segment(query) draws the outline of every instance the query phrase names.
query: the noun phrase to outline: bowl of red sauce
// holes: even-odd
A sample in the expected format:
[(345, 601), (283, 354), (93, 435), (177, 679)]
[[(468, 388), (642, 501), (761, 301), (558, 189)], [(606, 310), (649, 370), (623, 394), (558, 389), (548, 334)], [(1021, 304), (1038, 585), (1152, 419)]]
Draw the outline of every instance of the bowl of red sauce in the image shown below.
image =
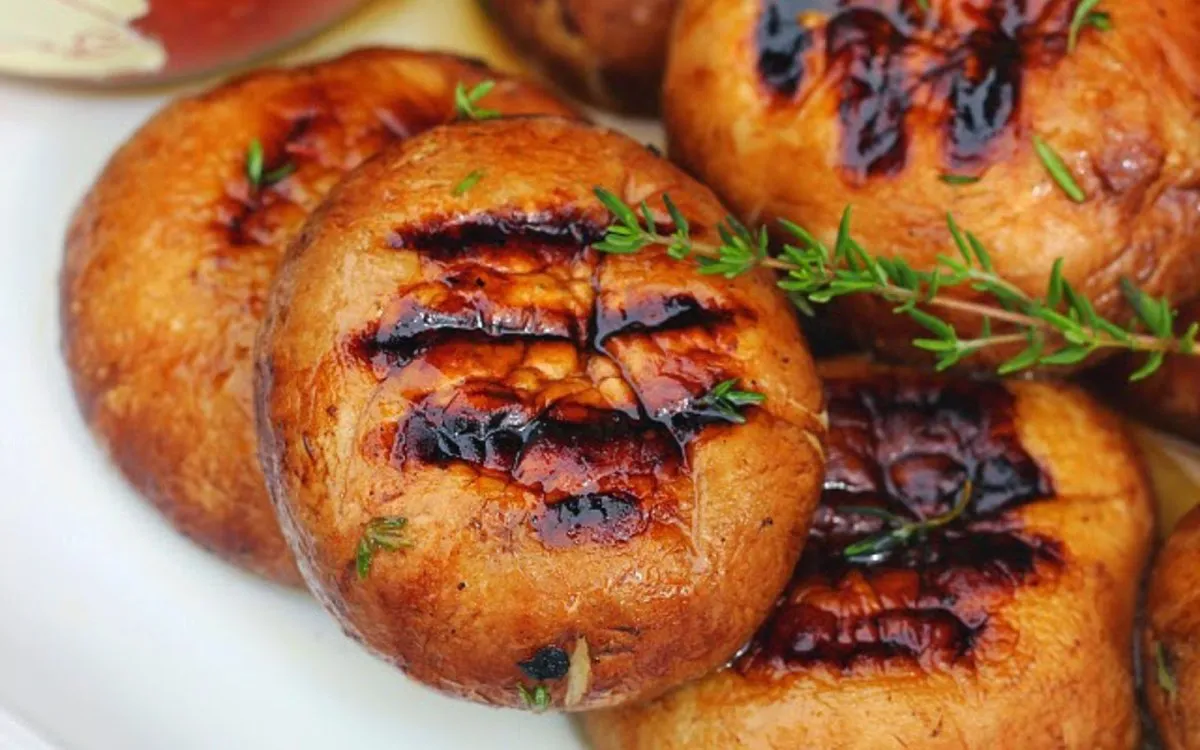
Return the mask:
[(115, 83), (157, 82), (199, 75), (240, 63), (301, 40), (342, 17), (364, 0), (0, 0), (0, 74), (102, 84)]

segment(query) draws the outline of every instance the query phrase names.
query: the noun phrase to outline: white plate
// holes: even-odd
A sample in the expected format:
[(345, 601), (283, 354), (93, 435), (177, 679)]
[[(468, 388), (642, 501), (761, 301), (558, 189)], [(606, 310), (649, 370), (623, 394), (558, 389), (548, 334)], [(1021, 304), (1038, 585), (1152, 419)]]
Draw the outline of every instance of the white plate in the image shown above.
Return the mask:
[[(92, 443), (75, 409), (58, 349), (57, 281), (63, 232), (69, 213), (114, 147), (177, 89), (152, 92), (97, 94), (0, 82), (0, 434), (0, 750), (122, 750), (368, 748), (570, 748), (582, 745), (566, 718), (487, 709), (447, 699), (417, 685), (360, 651), (306, 596), (262, 583), (223, 564), (180, 538), (126, 486)], [(493, 38), (470, 0), (383, 0), (290, 58), (307, 58), (370, 42), (457, 49), (512, 68), (516, 62)], [(656, 125), (620, 123), (642, 139), (658, 139)], [(1174, 490), (1181, 504), (1192, 501), (1183, 490)]]
[[(88, 93), (0, 81), (0, 454), (0, 748), (86, 750), (376, 748), (570, 748), (582, 745), (566, 718), (489, 709), (448, 699), (421, 687), (364, 653), (308, 597), (263, 583), (220, 562), (179, 537), (122, 480), (95, 447), (77, 414), (58, 349), (57, 281), (64, 227), (70, 212), (112, 150), (157, 107), (181, 88), (129, 93)], [(470, 0), (380, 1), (290, 58), (314, 57), (367, 42), (457, 49), (513, 67), (511, 54), (498, 49)], [(642, 126), (641, 136), (654, 136), (655, 127)]]

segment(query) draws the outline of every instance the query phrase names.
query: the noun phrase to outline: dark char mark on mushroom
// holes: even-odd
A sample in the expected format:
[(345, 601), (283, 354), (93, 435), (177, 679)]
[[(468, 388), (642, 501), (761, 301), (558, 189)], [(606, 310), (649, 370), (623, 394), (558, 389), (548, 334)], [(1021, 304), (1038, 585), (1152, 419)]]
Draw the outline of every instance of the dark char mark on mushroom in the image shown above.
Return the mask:
[[(263, 175), (290, 164), (307, 169), (316, 168), (341, 175), (355, 165), (357, 159), (349, 159), (345, 149), (350, 148), (360, 158), (368, 156), (392, 140), (403, 140), (445, 121), (445, 112), (421, 109), (415, 101), (399, 101), (392, 107), (379, 109), (379, 122), (366, 132), (355, 133), (352, 140), (339, 118), (338, 97), (331, 97), (322, 85), (316, 83), (289, 93), (286, 102), (280, 101), (279, 108), (287, 110), (260, 138), (265, 157)], [(243, 169), (238, 174), (238, 182), (232, 185), (224, 201), (218, 206), (216, 224), (226, 232), (228, 244), (235, 247), (266, 245), (279, 241), (276, 235), (280, 222), (277, 214), (303, 210), (294, 204), (284, 184), (262, 185), (256, 190), (248, 184)]]
[[(1018, 441), (1012, 394), (1000, 384), (927, 375), (882, 375), (832, 380), (826, 382), (830, 427), (825, 491), (801, 559), (777, 609), (736, 663), (743, 673), (797, 669), (820, 663), (846, 670), (899, 657), (915, 661), (928, 669), (972, 661), (974, 644), (990, 623), (979, 601), (1000, 601), (1021, 585), (1033, 585), (1061, 569), (1065, 555), (1060, 543), (1025, 530), (1010, 511), (1053, 494), (1052, 482)], [(864, 506), (882, 509), (910, 521), (948, 512), (970, 479), (974, 488), (967, 510), (956, 521), (871, 562), (849, 561), (842, 552), (846, 546), (888, 530), (885, 520), (854, 510)]]
[(1067, 34), (1078, 0), (1000, 0), (978, 4), (931, 2), (932, 10), (924, 11), (916, 0), (765, 0), (755, 28), (758, 76), (769, 90), (790, 100), (805, 88), (806, 63), (815, 54), (823, 55), (822, 69), (839, 78), (842, 161), (849, 176), (857, 181), (872, 175), (896, 174), (905, 167), (910, 137), (906, 126), (913, 108), (924, 107), (945, 123), (946, 166), (957, 171), (978, 168), (1018, 119), (1024, 71), (1033, 66), (1050, 67), (1065, 55)]
[[(644, 531), (652, 518), (641, 501), (681, 476), (686, 467), (686, 446), (705, 426), (725, 421), (689, 401), (650, 413), (640, 402), (627, 409), (598, 408), (566, 399), (540, 408), (502, 382), (471, 381), (449, 394), (435, 392), (418, 399), (395, 431), (390, 460), (393, 465), (466, 463), (542, 495), (545, 504), (531, 522), (541, 541), (549, 547), (626, 542)], [(438, 264), (443, 281), (487, 275), (492, 253), (548, 256), (559, 266), (582, 261), (591, 265), (594, 302), (579, 309), (558, 309), (510, 301), (503, 293), (514, 285), (501, 277), (438, 297), (434, 303), (412, 301), (413, 293), (404, 293), (379, 321), (352, 339), (347, 351), (382, 377), (436, 351), (445, 362), (468, 356), (475, 342), (568, 342), (581, 352), (606, 356), (605, 343), (626, 335), (637, 336), (726, 325), (734, 320), (734, 311), (709, 309), (690, 295), (632, 294), (619, 305), (601, 305), (596, 269), (600, 259), (587, 247), (602, 237), (605, 228), (570, 212), (459, 217), (396, 230), (389, 238), (390, 247), (419, 251), (423, 261)]]
[(525, 675), (531, 679), (541, 681), (556, 680), (566, 676), (569, 670), (569, 656), (565, 650), (557, 646), (551, 645), (540, 648), (530, 659), (518, 663), (518, 666)]

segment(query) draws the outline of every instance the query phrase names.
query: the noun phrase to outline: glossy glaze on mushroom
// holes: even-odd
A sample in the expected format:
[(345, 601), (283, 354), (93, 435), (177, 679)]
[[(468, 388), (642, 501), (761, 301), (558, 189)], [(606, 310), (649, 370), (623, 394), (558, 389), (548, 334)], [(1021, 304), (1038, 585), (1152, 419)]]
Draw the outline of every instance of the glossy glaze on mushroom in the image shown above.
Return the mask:
[(500, 112), (570, 114), (571, 110), (537, 87), (495, 74), (480, 63), (448, 55), (371, 48), (310, 66), (257, 72), (168, 105), (116, 152), (79, 207), (69, 232), (61, 284), (63, 346), (83, 416), (128, 479), (184, 533), (220, 556), (275, 580), (298, 585), (299, 578), (272, 511), (255, 454), (251, 357), (270, 282), (286, 246), (308, 215), (344, 174), (384, 146), (454, 118), (454, 87), (492, 79), (500, 81), (485, 105)]
[[(635, 255), (604, 255), (593, 248), (612, 218), (592, 192), (598, 185), (636, 204), (645, 199), (666, 223), (662, 194), (668, 191), (699, 237), (710, 237), (725, 211), (709, 191), (639, 144), (613, 132), (556, 119), (532, 118), (439, 128), (386, 152), (347, 178), (310, 222), (284, 263), (260, 339), (257, 387), (263, 466), (307, 582), (350, 634), (413, 677), (449, 693), (497, 705), (585, 709), (648, 698), (721, 665), (755, 631), (784, 586), (804, 540), (821, 481), (823, 428), (820, 385), (788, 303), (765, 274), (729, 281), (695, 274), (654, 247)], [(732, 414), (712, 398), (729, 381), (766, 399)]]
[(634, 114), (652, 114), (658, 112), (669, 29), (678, 0), (486, 0), (485, 5), (490, 15), (514, 42), (538, 61), (549, 76), (559, 82), (567, 93), (602, 107)]
[[(790, 218), (831, 244), (844, 209), (853, 205), (852, 234), (872, 253), (905, 258), (913, 267), (932, 271), (938, 255), (958, 255), (945, 222), (947, 211), (988, 248), (998, 274), (1033, 297), (1045, 296), (1054, 260), (1063, 259), (1063, 275), (1104, 317), (1123, 322), (1130, 314), (1118, 287), (1124, 276), (1150, 293), (1179, 303), (1200, 291), (1200, 16), (1187, 0), (1104, 4), (1105, 22), (1074, 24), (1081, 3), (1075, 0), (683, 0), (673, 32), (663, 101), (672, 157), (713, 187), (748, 224)], [(838, 303), (838, 317), (859, 340), (895, 356), (926, 359), (908, 343), (921, 330), (882, 300), (859, 294)], [(1034, 149), (1038, 139), (1061, 158), (1084, 198), (1074, 202)], [(978, 318), (955, 311), (946, 316), (966, 340), (981, 331)], [(997, 346), (972, 359), (985, 368), (1015, 353)], [(974, 300), (983, 296), (967, 288), (942, 292)]]
[(1129, 645), (1138, 586), (1154, 523), (1150, 495), (1139, 457), (1118, 422), (1076, 389), (1048, 384), (972, 381), (840, 360), (823, 365), (830, 424), (826, 487), (803, 556), (775, 612), (727, 669), (645, 705), (588, 715), (584, 725), (598, 750), (701, 748), (1135, 748), (1139, 732)]

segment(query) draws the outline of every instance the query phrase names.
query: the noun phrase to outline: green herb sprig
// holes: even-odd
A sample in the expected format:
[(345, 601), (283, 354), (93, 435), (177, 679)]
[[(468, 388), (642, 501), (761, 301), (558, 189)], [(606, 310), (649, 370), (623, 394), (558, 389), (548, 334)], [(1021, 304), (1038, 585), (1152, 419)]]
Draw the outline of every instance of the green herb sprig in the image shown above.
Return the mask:
[(480, 169), (476, 169), (468, 174), (456, 185), (452, 191), (453, 197), (461, 197), (471, 190), (486, 174), (484, 170)]
[(548, 688), (544, 685), (540, 684), (531, 689), (523, 685), (519, 685), (517, 689), (518, 693), (523, 705), (536, 713), (543, 713), (550, 707), (551, 701), (551, 697)]
[(1112, 29), (1111, 17), (1107, 12), (1094, 10), (1103, 0), (1083, 0), (1077, 6), (1068, 31), (1068, 51), (1073, 52), (1077, 46), (1080, 33), (1086, 26), (1092, 26), (1104, 32)]
[(961, 186), (973, 184), (979, 182), (981, 178), (977, 176), (946, 173), (939, 175), (939, 180), (946, 184), (954, 186)]
[(357, 577), (361, 580), (365, 580), (369, 574), (376, 554), (382, 550), (391, 551), (413, 547), (412, 542), (404, 534), (407, 524), (407, 518), (396, 516), (372, 518), (366, 525), (358, 544), (355, 557)]
[(457, 118), (467, 120), (487, 120), (499, 118), (501, 113), (497, 110), (477, 107), (480, 100), (491, 92), (496, 86), (495, 81), (489, 79), (480, 82), (468, 90), (460, 81), (456, 86), (454, 94), (455, 108)]
[(1156, 681), (1159, 688), (1167, 695), (1169, 700), (1175, 700), (1178, 693), (1178, 683), (1174, 673), (1166, 647), (1160, 642), (1155, 642), (1154, 646), (1155, 650)]
[(265, 170), (265, 159), (264, 148), (258, 138), (252, 140), (247, 149), (245, 160), (245, 173), (252, 190), (256, 191), (275, 184), (281, 181), (296, 171), (297, 167), (294, 162), (288, 161), (272, 170)]
[(884, 559), (897, 549), (923, 538), (935, 529), (949, 525), (960, 517), (969, 505), (974, 487), (969, 481), (964, 484), (953, 507), (945, 513), (928, 519), (910, 520), (876, 507), (843, 507), (841, 511), (882, 518), (891, 528), (876, 535), (868, 537), (845, 547), (842, 554), (850, 562), (875, 563)]
[[(594, 192), (614, 217), (602, 241), (592, 246), (598, 251), (619, 254), (635, 253), (650, 245), (663, 246), (670, 257), (695, 264), (699, 273), (733, 278), (757, 268), (768, 268), (783, 274), (777, 283), (802, 310), (853, 294), (868, 294), (894, 304), (893, 312), (907, 316), (932, 334), (915, 340), (912, 345), (934, 354), (939, 369), (945, 369), (987, 349), (1022, 345), (1020, 352), (997, 368), (1006, 375), (1038, 366), (1066, 366), (1080, 363), (1098, 351), (1116, 349), (1148, 354), (1147, 363), (1130, 377), (1139, 381), (1157, 370), (1166, 354), (1196, 355), (1200, 324), (1194, 324), (1180, 335), (1174, 334), (1176, 314), (1165, 299), (1152, 298), (1129, 281), (1121, 287), (1136, 316), (1128, 328), (1101, 317), (1088, 299), (1065, 280), (1061, 258), (1054, 265), (1043, 297), (1033, 297), (996, 273), (988, 251), (975, 235), (961, 230), (950, 215), (946, 220), (957, 254), (938, 256), (933, 270), (916, 270), (901, 258), (887, 258), (870, 254), (850, 233), (851, 211), (844, 212), (832, 250), (799, 225), (785, 220), (779, 224), (795, 242), (785, 244), (778, 258), (769, 254), (769, 239), (764, 227), (754, 232), (730, 216), (718, 226), (719, 244), (694, 240), (688, 221), (666, 194), (662, 199), (673, 228), (660, 230), (653, 210), (644, 201), (636, 211), (603, 187)], [(950, 324), (936, 315), (939, 310), (978, 318), (981, 332), (972, 338), (962, 338)], [(968, 290), (983, 298), (978, 300), (946, 295), (948, 289)]]
[(1077, 203), (1084, 203), (1087, 198), (1085, 191), (1081, 188), (1066, 163), (1058, 153), (1041, 138), (1035, 134), (1033, 141), (1035, 151), (1039, 159), (1056, 183), (1071, 200)]
[(765, 396), (760, 393), (738, 389), (738, 379), (731, 379), (722, 382), (715, 386), (708, 392), (691, 403), (691, 411), (702, 413), (713, 414), (731, 423), (743, 424), (747, 421), (741, 410), (750, 406), (763, 404)]

